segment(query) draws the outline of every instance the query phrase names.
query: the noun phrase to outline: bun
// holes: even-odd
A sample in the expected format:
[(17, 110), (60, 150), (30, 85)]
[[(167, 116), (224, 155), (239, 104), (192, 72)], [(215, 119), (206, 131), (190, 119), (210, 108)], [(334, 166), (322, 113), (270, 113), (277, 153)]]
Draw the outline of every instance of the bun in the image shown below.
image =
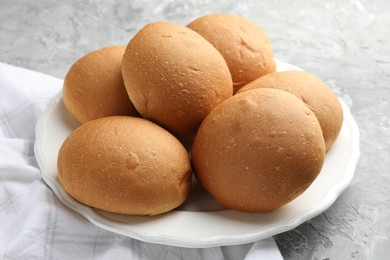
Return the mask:
[(330, 148), (336, 139), (341, 129), (343, 121), (343, 112), (340, 101), (331, 89), (319, 78), (305, 71), (284, 71), (270, 74), (262, 77), (250, 83), (242, 88), (239, 92), (241, 93), (248, 90), (259, 88), (275, 88), (290, 92), (302, 100), (315, 114), (321, 126), (326, 146), (326, 150), (330, 149)]
[(64, 103), (67, 109), (74, 118), (81, 123), (84, 123), (101, 117), (117, 115), (132, 115), (134, 116), (138, 114), (128, 96), (124, 85), (121, 73), (121, 63), (123, 54), (125, 50), (125, 46), (110, 46), (93, 51), (81, 58), (72, 65), (65, 78), (63, 88), (63, 97)]
[(58, 166), (59, 178), (66, 191), (75, 199), (90, 206), (114, 213), (137, 215), (155, 215), (169, 211), (183, 203), (188, 196), (191, 180), (191, 168), (188, 153), (178, 140), (167, 131), (155, 124), (144, 119), (134, 117), (116, 116), (102, 118), (87, 122), (75, 130), (64, 142), (59, 152), (58, 159)]
[(197, 32), (207, 40), (221, 53), (228, 65), (233, 79), (234, 87), (234, 93), (246, 84), (266, 74), (276, 71), (276, 65), (273, 56), (273, 51), (269, 40), (263, 30), (254, 23), (242, 17), (228, 14), (213, 14), (201, 17), (188, 24), (187, 27)]
[(131, 100), (142, 116), (159, 124), (173, 133), (181, 135), (195, 133), (201, 122), (213, 108), (224, 100), (232, 96), (233, 92), (231, 76), (228, 68), (222, 56), (214, 47), (198, 34), (187, 28), (173, 23), (163, 22), (156, 22), (147, 25), (137, 33), (127, 46), (122, 63), (122, 72), (126, 88)]
[(236, 95), (225, 101), (213, 110), (202, 123), (195, 138), (192, 148), (192, 160), (195, 176), (205, 189), (223, 205), (236, 210), (251, 212), (265, 212), (274, 210), (286, 204), (305, 191), (316, 178), (322, 167), (325, 155), (325, 147), (320, 126), (313, 112), (295, 96), (287, 92), (275, 89), (255, 89)]

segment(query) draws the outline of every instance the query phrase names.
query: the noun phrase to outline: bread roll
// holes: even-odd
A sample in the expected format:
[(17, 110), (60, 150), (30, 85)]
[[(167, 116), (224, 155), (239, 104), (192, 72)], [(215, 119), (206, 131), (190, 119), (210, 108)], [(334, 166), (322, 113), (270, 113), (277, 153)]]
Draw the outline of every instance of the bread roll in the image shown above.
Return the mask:
[(254, 23), (242, 17), (228, 14), (213, 14), (200, 17), (186, 26), (197, 32), (212, 44), (222, 55), (226, 61), (230, 70), (233, 80), (235, 92), (246, 84), (266, 74), (276, 71), (276, 65), (273, 56), (273, 51), (269, 40), (263, 30)]
[(63, 97), (64, 103), (67, 109), (74, 118), (81, 123), (84, 123), (101, 117), (117, 115), (136, 115), (138, 114), (128, 96), (123, 81), (121, 71), (121, 63), (123, 54), (125, 50), (125, 46), (108, 46), (94, 51), (84, 56), (74, 63), (69, 70), (65, 78), (63, 88)]
[(197, 33), (185, 27), (173, 23), (163, 22), (156, 22), (147, 25), (137, 33), (127, 46), (122, 65), (122, 72), (127, 91), (133, 103), (142, 116), (159, 124), (174, 133), (183, 135), (194, 133), (204, 118), (213, 108), (224, 100), (232, 96), (233, 92), (231, 75), (225, 61), (219, 52), (209, 43)]
[(238, 94), (225, 101), (213, 110), (205, 119), (198, 130), (192, 149), (192, 162), (195, 174), (198, 180), (209, 193), (215, 197), (218, 202), (225, 206), (236, 210), (250, 212), (265, 212), (274, 210), (286, 204), (304, 192), (316, 178), (322, 167), (325, 155), (325, 147), (320, 126), (317, 119), (311, 110), (295, 96), (287, 92), (276, 89), (257, 89)]
[(183, 203), (188, 196), (191, 180), (191, 168), (188, 153), (178, 140), (167, 131), (155, 124), (142, 118), (119, 116), (102, 118), (87, 122), (75, 130), (65, 141), (61, 147), (58, 157), (58, 166), (59, 178), (66, 191), (75, 199), (90, 206), (114, 213), (137, 215), (155, 215), (169, 211)]
[(341, 129), (343, 121), (343, 111), (339, 100), (332, 90), (320, 79), (309, 72), (301, 71), (284, 71), (270, 74), (262, 77), (252, 82), (245, 86), (239, 91), (240, 93), (249, 90), (259, 88), (275, 88), (290, 92), (302, 100), (314, 113), (320, 123), (325, 141), (326, 147), (328, 151), (336, 139)]

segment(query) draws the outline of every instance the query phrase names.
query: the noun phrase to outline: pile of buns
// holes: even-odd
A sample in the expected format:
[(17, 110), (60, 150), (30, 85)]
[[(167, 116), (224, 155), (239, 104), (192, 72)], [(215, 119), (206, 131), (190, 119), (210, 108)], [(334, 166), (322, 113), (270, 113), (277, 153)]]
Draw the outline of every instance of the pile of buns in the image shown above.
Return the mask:
[[(322, 80), (305, 71), (277, 72), (272, 48), (266, 35), (258, 25), (239, 16), (223, 14), (214, 14), (201, 17), (184, 26), (167, 22), (156, 22), (148, 24), (137, 33), (126, 46), (111, 46), (100, 49), (86, 55), (73, 64), (66, 76), (63, 88), (63, 101), (68, 111), (81, 125), (70, 134), (61, 147), (58, 156), (58, 167), (59, 179), (67, 193), (77, 200), (90, 206), (115, 213), (134, 215), (155, 215), (170, 211), (183, 203), (189, 195), (193, 173), (201, 185), (221, 204), (232, 209), (248, 212), (268, 212), (283, 206), (304, 192), (317, 177), (323, 166), (325, 155), (337, 138), (343, 121), (343, 112), (338, 98)], [(187, 150), (179, 140), (183, 136), (195, 136), (192, 146)]]

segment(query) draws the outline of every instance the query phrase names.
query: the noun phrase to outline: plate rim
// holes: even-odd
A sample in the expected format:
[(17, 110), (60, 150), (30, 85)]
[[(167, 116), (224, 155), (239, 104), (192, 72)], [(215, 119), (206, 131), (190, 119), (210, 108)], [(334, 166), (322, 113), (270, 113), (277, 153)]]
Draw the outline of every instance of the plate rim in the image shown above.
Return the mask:
[[(205, 237), (192, 237), (186, 240), (182, 237), (163, 234), (152, 234), (137, 227), (131, 230), (127, 229), (125, 230), (117, 223), (109, 222), (104, 218), (98, 214), (96, 214), (92, 208), (74, 200), (60, 187), (60, 184), (51, 178), (47, 165), (47, 160), (42, 152), (44, 128), (44, 124), (50, 114), (54, 109), (57, 103), (61, 101), (62, 97), (62, 90), (60, 90), (50, 101), (46, 109), (42, 115), (38, 120), (35, 127), (36, 133), (36, 137), (34, 145), (34, 151), (37, 162), (41, 172), (42, 179), (54, 193), (64, 206), (82, 216), (95, 225), (106, 230), (142, 241), (152, 243), (190, 248), (206, 248), (218, 246), (223, 246), (243, 244), (259, 240), (288, 231), (313, 218), (328, 209), (345, 190), (352, 181), (360, 155), (360, 133), (359, 128), (352, 115), (350, 110), (346, 104), (339, 98), (342, 105), (344, 116), (344, 123), (348, 123), (351, 129), (350, 133), (351, 137), (350, 158), (347, 164), (344, 176), (333, 188), (329, 190), (320, 202), (316, 206), (306, 210), (306, 214), (302, 214), (294, 217), (284, 222), (276, 228), (268, 227), (260, 232), (255, 231), (248, 234), (237, 234), (232, 236), (220, 235), (216, 235)], [(294, 65), (293, 65), (277, 60), (278, 63), (287, 65), (292, 69), (302, 70)], [(201, 213), (205, 212), (191, 212), (191, 214)]]

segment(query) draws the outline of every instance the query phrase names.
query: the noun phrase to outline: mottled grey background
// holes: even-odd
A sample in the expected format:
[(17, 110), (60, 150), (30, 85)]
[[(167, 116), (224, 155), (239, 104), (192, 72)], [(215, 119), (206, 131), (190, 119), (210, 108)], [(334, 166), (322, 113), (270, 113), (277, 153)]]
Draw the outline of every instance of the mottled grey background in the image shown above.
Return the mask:
[(310, 1), (221, 1), (201, 0), (193, 1), (165, 0), (133, 1), (125, 0), (105, 1), (101, 0), (77, 1), (60, 1), (0, 0), (0, 62), (21, 66), (63, 78), (70, 65), (79, 57), (97, 48), (114, 44), (126, 44), (135, 33), (146, 23), (158, 20), (166, 20), (186, 24), (196, 17), (210, 13), (232, 13), (244, 16), (256, 22), (263, 27), (272, 42), (277, 58), (303, 68), (323, 78), (349, 106), (361, 130), (361, 156), (353, 182), (331, 208), (319, 216), (288, 232), (274, 236), (285, 259), (389, 259), (390, 251), (390, 87), (390, 0)]

